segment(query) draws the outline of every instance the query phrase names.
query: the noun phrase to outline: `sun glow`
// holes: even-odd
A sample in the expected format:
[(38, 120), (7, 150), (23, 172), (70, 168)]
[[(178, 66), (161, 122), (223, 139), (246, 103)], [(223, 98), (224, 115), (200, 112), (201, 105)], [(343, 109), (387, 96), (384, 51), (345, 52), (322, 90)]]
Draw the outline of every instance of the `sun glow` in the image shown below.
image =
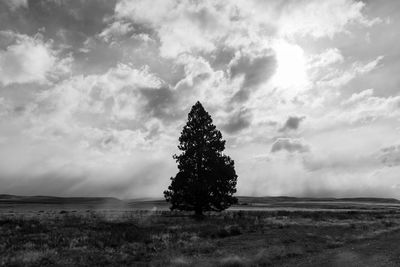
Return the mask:
[(274, 87), (285, 89), (290, 89), (296, 91), (301, 91), (305, 89), (308, 83), (307, 71), (307, 67), (306, 60), (303, 49), (299, 46), (295, 44), (291, 44), (285, 41), (281, 40), (274, 43), (273, 48), (276, 54), (277, 65), (277, 69), (275, 74), (272, 79), (272, 83)]

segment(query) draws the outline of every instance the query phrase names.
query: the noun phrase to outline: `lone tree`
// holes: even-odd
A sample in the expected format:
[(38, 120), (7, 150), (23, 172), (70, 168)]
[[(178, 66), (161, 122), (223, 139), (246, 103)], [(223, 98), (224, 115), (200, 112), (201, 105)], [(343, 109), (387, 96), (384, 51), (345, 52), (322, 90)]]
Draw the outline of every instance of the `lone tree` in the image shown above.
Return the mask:
[(164, 193), (166, 200), (171, 203), (171, 210), (195, 211), (196, 216), (202, 216), (203, 211), (221, 211), (227, 208), (231, 205), (237, 203), (237, 199), (233, 195), (236, 191), (236, 186), (237, 176), (234, 167), (234, 161), (229, 157), (222, 153), (225, 148), (225, 142), (222, 138), (221, 132), (213, 125), (211, 116), (205, 110), (199, 101), (192, 108), (188, 115), (188, 122), (183, 128), (180, 138), (178, 148), (182, 151), (180, 155), (174, 155), (173, 158), (177, 161), (179, 170), (175, 177), (171, 177), (171, 184)]

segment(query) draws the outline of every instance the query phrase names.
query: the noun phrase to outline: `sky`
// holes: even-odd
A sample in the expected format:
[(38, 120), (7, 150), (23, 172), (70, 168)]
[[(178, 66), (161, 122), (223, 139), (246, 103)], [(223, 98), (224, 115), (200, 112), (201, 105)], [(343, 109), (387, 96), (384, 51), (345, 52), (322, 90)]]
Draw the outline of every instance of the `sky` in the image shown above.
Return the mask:
[(400, 198), (400, 51), (397, 46), (400, 41), (400, 1), (318, 0), (231, 0), (207, 1), (147, 0), (0, 0), (0, 193), (27, 195), (86, 196), (110, 196), (124, 198), (161, 197), (177, 170), (173, 154), (178, 152), (178, 139), (191, 107), (198, 99), (210, 114), (227, 143), (225, 153), (233, 158), (238, 176), (237, 194), (256, 196), (356, 197), (363, 196)]

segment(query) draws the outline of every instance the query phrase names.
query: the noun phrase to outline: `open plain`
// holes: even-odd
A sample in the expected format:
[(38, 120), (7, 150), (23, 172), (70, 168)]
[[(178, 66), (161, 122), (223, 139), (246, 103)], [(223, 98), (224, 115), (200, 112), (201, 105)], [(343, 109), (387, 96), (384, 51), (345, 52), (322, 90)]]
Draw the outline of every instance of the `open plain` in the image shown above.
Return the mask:
[(239, 204), (221, 213), (208, 213), (204, 219), (200, 220), (193, 218), (190, 213), (170, 212), (165, 202), (156, 200), (130, 200), (122, 201), (112, 198), (77, 198), (21, 197), (2, 195), (0, 199), (0, 266), (188, 266), (400, 266), (400, 249), (398, 245), (400, 238), (400, 203), (393, 199), (305, 199), (281, 197), (271, 198), (261, 198), (239, 197)]

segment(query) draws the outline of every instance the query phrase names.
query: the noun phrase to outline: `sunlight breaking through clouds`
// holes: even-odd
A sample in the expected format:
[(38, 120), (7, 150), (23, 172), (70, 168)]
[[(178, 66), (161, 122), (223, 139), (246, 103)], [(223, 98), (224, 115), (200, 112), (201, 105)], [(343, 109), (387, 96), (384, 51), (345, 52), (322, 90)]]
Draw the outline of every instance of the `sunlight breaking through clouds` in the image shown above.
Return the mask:
[(304, 90), (306, 90), (309, 83), (307, 72), (307, 66), (306, 57), (303, 49), (299, 46), (295, 44), (291, 44), (286, 41), (282, 40), (277, 40), (273, 45), (274, 50), (276, 54), (277, 64), (277, 68), (275, 73), (271, 81), (274, 87), (283, 88), (284, 90), (295, 91), (293, 94), (296, 95), (297, 92)]

